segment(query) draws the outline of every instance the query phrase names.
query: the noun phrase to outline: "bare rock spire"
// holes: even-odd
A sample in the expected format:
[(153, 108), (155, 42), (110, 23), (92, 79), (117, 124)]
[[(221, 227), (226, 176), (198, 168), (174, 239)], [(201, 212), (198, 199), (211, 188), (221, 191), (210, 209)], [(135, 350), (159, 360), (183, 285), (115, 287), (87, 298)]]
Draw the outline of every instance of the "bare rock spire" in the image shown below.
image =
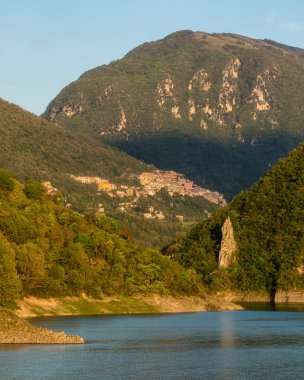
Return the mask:
[(233, 226), (230, 217), (228, 217), (224, 223), (222, 229), (222, 238), (220, 251), (219, 256), (219, 267), (221, 268), (225, 268), (231, 266), (234, 262), (235, 258), (236, 244), (234, 236)]

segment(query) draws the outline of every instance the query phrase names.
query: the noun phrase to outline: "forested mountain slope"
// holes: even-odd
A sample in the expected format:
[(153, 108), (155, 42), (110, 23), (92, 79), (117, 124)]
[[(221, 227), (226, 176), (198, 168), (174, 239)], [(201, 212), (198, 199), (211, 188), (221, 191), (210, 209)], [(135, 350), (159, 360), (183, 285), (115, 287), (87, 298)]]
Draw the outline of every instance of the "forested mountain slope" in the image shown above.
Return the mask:
[(69, 175), (75, 175), (98, 176), (111, 179), (122, 177), (127, 183), (134, 176), (139, 174), (144, 170), (148, 171), (152, 169), (139, 161), (119, 151), (80, 133), (74, 133), (63, 126), (49, 122), (22, 109), (17, 106), (0, 99), (0, 131), (1, 137), (0, 164), (13, 171), (20, 180), (32, 179), (50, 181), (63, 192), (70, 193), (80, 187)]
[(63, 89), (47, 108), (44, 116), (49, 119), (64, 122), (73, 130), (80, 130), (98, 139), (102, 138), (110, 144), (121, 148), (133, 156), (162, 169), (170, 169), (182, 173), (199, 184), (222, 193), (229, 199), (240, 191), (248, 187), (266, 172), (269, 167), (295, 147), (304, 137), (303, 97), (304, 91), (304, 71), (303, 50), (287, 46), (267, 40), (256, 40), (234, 34), (209, 34), (200, 32), (182, 31), (170, 35), (161, 40), (144, 44), (134, 49), (121, 59), (86, 72), (80, 78)]
[(189, 268), (194, 268), (200, 272), (204, 284), (217, 290), (222, 289), (253, 291), (267, 291), (272, 298), (278, 290), (304, 289), (304, 253), (303, 249), (304, 235), (304, 147), (303, 144), (290, 153), (288, 157), (279, 161), (263, 178), (248, 190), (242, 192), (234, 198), (228, 207), (216, 211), (209, 220), (198, 225), (186, 236), (167, 248), (167, 253), (179, 262)]

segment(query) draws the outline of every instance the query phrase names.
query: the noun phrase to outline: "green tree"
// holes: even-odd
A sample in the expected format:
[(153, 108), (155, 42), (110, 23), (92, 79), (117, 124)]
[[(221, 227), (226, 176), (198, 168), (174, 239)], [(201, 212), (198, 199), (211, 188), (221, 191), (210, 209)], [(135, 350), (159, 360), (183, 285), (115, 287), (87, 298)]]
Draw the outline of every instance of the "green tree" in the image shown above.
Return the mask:
[(25, 185), (24, 188), (24, 193), (26, 194), (27, 198), (35, 200), (40, 200), (45, 192), (45, 190), (43, 186), (40, 182), (36, 182), (31, 180), (28, 180)]
[(12, 173), (2, 168), (0, 168), (0, 190), (6, 192), (4, 191), (11, 192), (15, 187), (15, 183), (12, 177), (13, 177)]
[(13, 302), (19, 298), (21, 289), (21, 283), (18, 277), (15, 262), (15, 251), (12, 245), (0, 234), (0, 306), (10, 306)]
[(39, 286), (39, 285), (45, 277), (46, 273), (45, 269), (46, 265), (44, 254), (33, 242), (28, 242), (23, 245), (17, 250), (17, 267), (18, 273), (23, 285), (24, 292), (29, 292), (35, 288)]

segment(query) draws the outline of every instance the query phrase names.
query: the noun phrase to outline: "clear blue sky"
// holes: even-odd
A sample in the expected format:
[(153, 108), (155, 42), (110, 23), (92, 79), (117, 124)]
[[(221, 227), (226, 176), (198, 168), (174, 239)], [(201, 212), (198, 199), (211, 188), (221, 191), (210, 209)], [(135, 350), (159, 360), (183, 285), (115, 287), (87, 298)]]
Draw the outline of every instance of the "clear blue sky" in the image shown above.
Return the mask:
[(15, 103), (36, 114), (42, 113), (47, 105), (65, 85), (78, 78), (84, 71), (120, 58), (130, 50), (143, 42), (156, 40), (178, 30), (186, 29), (209, 32), (228, 32), (240, 34), (259, 39), (268, 38), (290, 45), (304, 48), (304, 1), (300, 0), (0, 0), (0, 97)]

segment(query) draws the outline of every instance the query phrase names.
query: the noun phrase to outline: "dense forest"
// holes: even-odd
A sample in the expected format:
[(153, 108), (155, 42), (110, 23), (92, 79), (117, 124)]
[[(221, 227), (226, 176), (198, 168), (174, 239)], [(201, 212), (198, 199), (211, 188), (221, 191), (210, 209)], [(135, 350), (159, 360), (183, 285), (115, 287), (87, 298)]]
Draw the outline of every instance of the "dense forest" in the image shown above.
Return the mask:
[[(277, 290), (304, 289), (303, 265), (304, 261), (304, 169), (304, 144), (291, 152), (287, 158), (281, 160), (261, 179), (248, 190), (242, 192), (233, 199), (230, 205), (220, 210), (216, 210), (210, 219), (197, 225), (184, 237), (166, 249), (166, 253), (186, 267), (196, 269), (200, 274), (204, 285), (215, 290), (223, 290), (266, 291), (273, 298)], [(235, 261), (229, 268), (219, 268), (218, 263), (222, 237), (222, 226), (229, 216), (232, 222), (236, 244)]]
[(82, 215), (62, 205), (62, 197), (59, 192), (50, 197), (46, 195), (44, 187), (41, 183), (30, 180), (23, 184), (15, 180), (10, 172), (4, 169), (0, 169), (0, 302), (1, 306), (10, 306), (21, 297), (31, 295), (46, 297), (55, 297), (85, 294), (98, 298), (108, 295), (146, 293), (175, 294), (199, 294), (202, 289), (199, 277), (193, 269), (185, 269), (178, 263), (165, 257), (155, 250), (142, 248), (135, 246), (117, 221), (100, 213), (89, 213)]

